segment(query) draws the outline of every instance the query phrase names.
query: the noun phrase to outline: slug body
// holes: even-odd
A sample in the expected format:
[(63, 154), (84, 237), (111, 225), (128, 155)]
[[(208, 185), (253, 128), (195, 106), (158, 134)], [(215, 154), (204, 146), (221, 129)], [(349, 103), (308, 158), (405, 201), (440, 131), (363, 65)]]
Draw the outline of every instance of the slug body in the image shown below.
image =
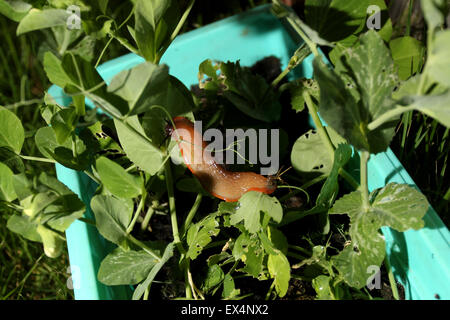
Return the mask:
[(249, 191), (258, 191), (266, 194), (270, 194), (274, 192), (276, 188), (275, 180), (271, 177), (265, 177), (256, 173), (250, 172), (232, 172), (227, 170), (221, 165), (216, 163), (212, 155), (208, 152), (204, 152), (207, 146), (200, 132), (196, 132), (194, 125), (189, 119), (182, 117), (175, 117), (173, 120), (176, 128), (170, 127), (168, 131), (172, 138), (177, 142), (184, 161), (188, 168), (200, 182), (204, 189), (214, 196), (228, 202), (233, 202), (238, 201), (243, 194)]

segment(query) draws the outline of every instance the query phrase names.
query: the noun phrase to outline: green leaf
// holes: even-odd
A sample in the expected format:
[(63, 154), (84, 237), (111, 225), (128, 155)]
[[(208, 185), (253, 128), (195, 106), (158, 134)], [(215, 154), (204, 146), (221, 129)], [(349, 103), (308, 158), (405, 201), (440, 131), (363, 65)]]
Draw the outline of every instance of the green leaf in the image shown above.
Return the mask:
[(20, 173), (25, 171), (25, 167), (23, 162), (20, 156), (18, 155), (8, 147), (0, 147), (0, 162), (1, 162), (8, 166), (13, 172), (14, 173)]
[(8, 147), (19, 155), (23, 145), (25, 137), (24, 129), (21, 122), (17, 116), (13, 113), (5, 108), (0, 107), (0, 147)]
[[(367, 124), (391, 109), (394, 103), (390, 98), (396, 83), (396, 77), (394, 71), (394, 63), (383, 41), (377, 33), (372, 30), (366, 33), (361, 39), (361, 45), (355, 49), (348, 49), (342, 57), (341, 65), (336, 69), (340, 70), (340, 76), (334, 71), (327, 68), (321, 60), (313, 60), (315, 76), (321, 89), (320, 105), (319, 112), (326, 122), (350, 143), (359, 150), (366, 150), (373, 154), (386, 150), (394, 134), (394, 123), (389, 123), (372, 131), (368, 130)], [(350, 87), (355, 84), (357, 90), (349, 91), (344, 83), (344, 79)]]
[(62, 66), (61, 60), (55, 56), (52, 52), (48, 51), (44, 55), (44, 59), (43, 63), (45, 72), (46, 72), (47, 76), (51, 82), (62, 88), (66, 87), (66, 85), (72, 82), (71, 78), (67, 75)]
[(64, 108), (52, 116), (51, 121), (51, 125), (55, 133), (56, 139), (59, 144), (63, 144), (72, 134), (75, 130), (78, 119), (76, 111), (74, 108)]
[(67, 24), (68, 19), (71, 14), (65, 10), (61, 9), (52, 9), (50, 8), (42, 10), (37, 9), (33, 8), (21, 20), (17, 28), (17, 36), (31, 31), (57, 26), (62, 26)]
[[(315, 177), (321, 175), (329, 175), (333, 166), (333, 162), (328, 151), (318, 133), (316, 130), (312, 129), (307, 132), (297, 139), (292, 148), (291, 155), (291, 163), (294, 169), (303, 177)], [(326, 126), (325, 128), (334, 146), (336, 146), (341, 143), (347, 142), (341, 137), (330, 127)]]
[(135, 300), (139, 300), (144, 293), (144, 292), (149, 286), (153, 281), (157, 274), (163, 266), (173, 255), (173, 251), (174, 243), (172, 242), (173, 243), (169, 243), (165, 249), (161, 259), (151, 270), (146, 279), (146, 280), (137, 286), (133, 293), (132, 299)]
[(162, 168), (163, 161), (163, 157), (162, 153), (146, 135), (141, 125), (137, 116), (132, 116), (127, 119), (127, 124), (125, 124), (121, 121), (115, 119), (114, 122), (119, 140), (129, 159), (138, 166), (138, 167), (152, 175)]
[(17, 195), (19, 200), (22, 200), (33, 194), (31, 182), (26, 177), (25, 173), (21, 173), (13, 176), (13, 184), (15, 192)]
[(19, 234), (25, 238), (31, 241), (42, 242), (41, 238), (37, 230), (38, 224), (35, 222), (30, 220), (29, 216), (19, 215), (13, 215), (8, 218), (7, 224), (7, 228), (13, 232)]
[(35, 139), (36, 145), (41, 153), (47, 158), (56, 160), (61, 164), (69, 168), (82, 171), (86, 169), (89, 165), (93, 156), (91, 152), (77, 135), (73, 135), (75, 150), (73, 151), (72, 139), (66, 139), (65, 143), (59, 144), (57, 140), (55, 132), (52, 127), (42, 127), (36, 132)]
[(207, 245), (212, 241), (211, 237), (218, 235), (220, 231), (218, 222), (216, 219), (216, 215), (210, 215), (205, 218), (199, 222), (191, 225), (188, 231), (187, 236), (187, 243), (189, 247), (186, 256), (192, 260), (196, 259), (206, 245)]
[(126, 172), (120, 165), (109, 159), (105, 157), (99, 157), (96, 162), (96, 167), (97, 171), (100, 176), (102, 182), (109, 191), (115, 196), (119, 198), (134, 198), (141, 194), (142, 187), (143, 183), (142, 177), (132, 175)]
[(280, 251), (278, 251), (277, 254), (271, 254), (269, 255), (267, 264), (269, 273), (275, 280), (275, 288), (279, 296), (282, 297), (286, 295), (289, 285), (289, 281), (291, 276), (290, 271), (290, 265), (288, 260), (284, 254)]
[(424, 17), (428, 25), (428, 29), (434, 29), (438, 27), (443, 25), (448, 12), (448, 3), (444, 0), (421, 0), (421, 6)]
[(177, 78), (169, 75), (167, 86), (165, 89), (165, 95), (161, 96), (160, 106), (164, 108), (165, 112), (159, 108), (153, 108), (146, 111), (142, 120), (142, 125), (145, 131), (157, 145), (163, 143), (167, 136), (165, 130), (168, 119), (168, 113), (173, 118), (177, 116), (182, 116), (194, 121), (194, 117), (192, 111), (195, 105), (190, 92)]
[(213, 265), (209, 267), (206, 275), (203, 281), (202, 288), (205, 292), (207, 292), (212, 289), (216, 286), (220, 284), (224, 279), (224, 273), (222, 269), (216, 264)]
[(330, 277), (325, 275), (320, 275), (312, 280), (312, 285), (317, 294), (316, 299), (321, 300), (334, 300), (333, 297), (332, 291), (330, 285)]
[(264, 249), (257, 234), (250, 234), (244, 231), (236, 240), (232, 252), (235, 260), (240, 260), (245, 263), (245, 267), (240, 270), (251, 275), (256, 278), (260, 277), (263, 269)]
[(357, 191), (348, 194), (337, 200), (329, 214), (347, 214), (350, 218), (350, 228), (351, 244), (346, 247), (337, 255), (332, 257), (332, 262), (349, 285), (357, 288), (361, 288), (366, 285), (367, 276), (367, 268), (372, 265), (380, 266), (384, 258), (385, 252), (385, 244), (384, 239), (378, 231), (383, 226), (388, 226), (399, 231), (405, 231), (410, 228), (418, 229), (424, 226), (422, 218), (428, 209), (427, 199), (417, 190), (406, 185), (391, 183), (386, 186), (371, 193), (372, 204), (367, 211), (363, 208), (361, 192)]
[(231, 216), (231, 224), (235, 225), (243, 220), (245, 228), (251, 233), (255, 233), (259, 231), (261, 227), (260, 218), (261, 220), (261, 212), (268, 214), (275, 222), (280, 222), (282, 218), (283, 212), (281, 205), (275, 197), (271, 197), (263, 193), (254, 191), (249, 191), (242, 196), (239, 201), (240, 206), (236, 211), (236, 213)]
[(137, 0), (134, 13), (135, 17), (135, 37), (140, 53), (147, 61), (156, 62), (163, 46), (170, 37), (177, 24), (178, 18), (178, 8), (177, 4), (171, 1), (161, 0)]
[(331, 42), (341, 40), (357, 31), (365, 21), (366, 15), (366, 11), (369, 5), (369, 1), (365, 0), (306, 0), (305, 5), (305, 14), (306, 22), (312, 29), (316, 30), (321, 37)]
[(86, 209), (84, 203), (79, 199), (77, 195), (72, 193), (61, 196), (54, 202), (51, 205), (47, 206), (43, 212), (41, 219), (41, 223), (44, 223), (53, 229), (58, 231), (63, 232), (76, 220), (82, 217)]
[(52, 258), (56, 258), (61, 255), (63, 248), (64, 241), (57, 233), (41, 224), (39, 224), (36, 229), (42, 240), (44, 248), (44, 252), (48, 257)]
[(446, 90), (443, 94), (435, 95), (420, 96), (416, 96), (408, 97), (410, 104), (409, 108), (412, 108), (425, 114), (433, 118), (446, 127), (450, 127), (450, 90)]
[(235, 285), (233, 277), (229, 274), (224, 275), (223, 286), (222, 298), (227, 299), (231, 299), (239, 295), (240, 294), (240, 290), (239, 289), (235, 289)]
[(432, 41), (431, 50), (428, 57), (427, 62), (425, 69), (426, 74), (433, 79), (438, 82), (443, 84), (448, 87), (450, 86), (450, 80), (448, 76), (450, 72), (450, 30), (436, 32), (434, 39)]
[(97, 227), (102, 236), (120, 246), (123, 245), (127, 237), (126, 229), (131, 221), (133, 210), (132, 202), (129, 202), (121, 199), (117, 199), (111, 196), (101, 195), (96, 195), (91, 200), (91, 208), (94, 213)]
[(9, 168), (9, 167), (4, 164), (0, 162), (0, 201), (4, 201), (11, 202), (17, 198), (13, 185), (13, 173)]
[[(241, 67), (239, 62), (219, 62), (220, 76), (209, 79), (202, 79), (205, 70), (209, 75), (215, 67), (213, 66), (211, 61), (207, 60), (200, 65), (199, 80), (200, 87), (212, 93), (223, 94), (225, 98), (231, 102), (235, 107), (248, 116), (261, 121), (270, 122), (279, 120), (281, 113), (281, 106), (279, 102), (278, 95), (262, 76), (252, 73), (248, 67)], [(212, 65), (209, 67), (205, 66)]]
[(23, 213), (31, 217), (35, 216), (45, 209), (45, 208), (53, 203), (58, 200), (58, 195), (57, 195), (50, 191), (46, 191), (36, 194), (32, 195), (20, 201), (21, 206), (24, 208)]
[(156, 65), (148, 61), (130, 69), (122, 71), (113, 78), (108, 86), (108, 91), (120, 96), (128, 102), (130, 107), (130, 114), (138, 114), (146, 111), (150, 107), (154, 105), (162, 105), (162, 103), (166, 97), (169, 77), (168, 72), (168, 67), (165, 65)]
[(144, 280), (148, 275), (150, 271), (158, 262), (155, 258), (147, 253), (143, 250), (133, 251), (135, 250), (130, 250), (126, 251), (119, 247), (109, 254), (102, 260), (98, 273), (98, 277), (99, 281), (107, 285), (124, 285), (129, 284), (131, 285), (136, 284)]
[(423, 44), (419, 41), (414, 38), (407, 36), (397, 38), (389, 42), (389, 44), (393, 59), (395, 64), (398, 69), (398, 73), (400, 80), (406, 80), (412, 75), (418, 72), (420, 66), (424, 64), (422, 62), (425, 52), (425, 48)]
[(32, 7), (30, 4), (20, 0), (0, 0), (0, 14), (2, 14), (10, 19), (15, 21), (18, 22), (25, 16)]
[(289, 83), (288, 85), (291, 95), (291, 103), (292, 107), (297, 113), (303, 111), (305, 102), (303, 95), (305, 91), (317, 101), (319, 101), (320, 93), (319, 88), (316, 81), (312, 79), (299, 79)]

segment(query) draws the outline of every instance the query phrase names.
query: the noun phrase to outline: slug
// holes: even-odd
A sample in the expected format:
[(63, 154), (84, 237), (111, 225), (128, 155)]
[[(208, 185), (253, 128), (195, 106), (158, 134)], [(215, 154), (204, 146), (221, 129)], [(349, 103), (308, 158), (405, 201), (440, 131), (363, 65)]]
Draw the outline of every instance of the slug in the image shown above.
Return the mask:
[(233, 202), (238, 201), (243, 194), (249, 191), (258, 191), (266, 194), (270, 194), (274, 192), (276, 188), (276, 180), (273, 176), (266, 177), (253, 172), (236, 172), (228, 171), (225, 167), (220, 164), (216, 163), (211, 154), (203, 152), (207, 145), (203, 139), (201, 133), (195, 131), (194, 124), (188, 119), (184, 117), (176, 117), (172, 119), (176, 127), (174, 128), (169, 123), (166, 128), (166, 132), (177, 142), (182, 156), (185, 163), (188, 168), (199, 181), (204, 189), (212, 195), (227, 202)]

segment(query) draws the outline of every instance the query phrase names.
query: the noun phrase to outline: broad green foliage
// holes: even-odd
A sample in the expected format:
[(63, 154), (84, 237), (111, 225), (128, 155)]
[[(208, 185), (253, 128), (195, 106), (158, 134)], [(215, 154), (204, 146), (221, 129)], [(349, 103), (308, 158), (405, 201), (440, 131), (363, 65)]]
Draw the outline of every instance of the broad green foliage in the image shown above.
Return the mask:
[[(309, 130), (308, 132), (299, 137), (292, 148), (291, 155), (291, 163), (294, 169), (303, 175), (307, 176), (328, 175), (331, 171), (333, 162), (324, 144), (316, 130)], [(345, 140), (336, 133), (332, 128), (327, 126), (325, 127), (327, 132), (336, 147), (339, 143), (345, 143)]]
[(25, 136), (24, 130), (21, 122), (19, 118), (15, 114), (8, 110), (0, 106), (0, 147), (7, 147), (19, 154), (22, 148), (24, 142)]
[(158, 62), (160, 57), (162, 48), (170, 38), (176, 26), (175, 22), (178, 20), (178, 6), (174, 1), (158, 0), (136, 0), (135, 14), (135, 38), (141, 54), (147, 61)]
[(123, 201), (112, 196), (96, 195), (91, 199), (91, 208), (94, 213), (97, 227), (102, 236), (116, 244), (124, 247), (127, 237), (126, 229), (131, 221), (133, 210), (132, 201)]
[(421, 229), (424, 225), (422, 218), (428, 209), (427, 199), (418, 191), (406, 185), (391, 183), (385, 187), (371, 193), (372, 203), (368, 211), (364, 210), (360, 191), (356, 191), (346, 195), (337, 200), (329, 214), (347, 214), (350, 218), (350, 228), (351, 244), (345, 248), (342, 252), (333, 258), (333, 263), (343, 276), (346, 282), (353, 287), (360, 288), (366, 285), (367, 275), (367, 268), (371, 265), (380, 265), (384, 259), (385, 251), (385, 245), (384, 240), (378, 230), (383, 226), (388, 226), (398, 231), (405, 231), (409, 229)]
[(234, 225), (240, 223), (243, 219), (245, 228), (251, 233), (257, 232), (261, 227), (260, 220), (261, 212), (263, 212), (271, 217), (275, 222), (280, 222), (282, 218), (282, 208), (278, 200), (275, 198), (259, 192), (253, 191), (249, 191), (243, 195), (239, 201), (239, 206), (236, 211), (236, 213), (231, 216), (231, 224)]
[(97, 171), (103, 183), (108, 190), (115, 196), (119, 198), (134, 198), (141, 194), (143, 184), (142, 177), (138, 176), (134, 176), (128, 173), (119, 165), (113, 161), (105, 157), (101, 157), (97, 159), (96, 164)]
[(332, 42), (342, 40), (353, 33), (365, 22), (366, 14), (366, 10), (370, 4), (368, 0), (307, 0), (305, 3), (305, 11), (306, 23), (312, 28), (317, 31), (322, 38)]
[[(372, 153), (377, 153), (386, 150), (394, 134), (393, 125), (388, 125), (373, 131), (368, 130), (367, 125), (393, 107), (393, 102), (390, 97), (397, 81), (394, 71), (394, 64), (388, 50), (380, 37), (373, 31), (369, 31), (361, 39), (361, 45), (355, 49), (348, 49), (342, 57), (340, 74), (327, 68), (323, 63), (318, 60), (314, 60), (315, 76), (321, 88), (321, 102), (319, 110), (326, 123), (332, 127), (350, 143), (359, 150), (366, 150)], [(354, 86), (357, 93), (352, 93), (346, 88)], [(359, 96), (357, 100), (354, 95)], [(346, 79), (349, 73), (350, 78)]]
[[(278, 95), (268, 83), (259, 75), (255, 75), (247, 67), (241, 67), (239, 61), (235, 62), (221, 62), (214, 66), (211, 60), (206, 60), (200, 64), (199, 73), (199, 87), (211, 92), (223, 94), (235, 107), (248, 116), (266, 122), (270, 122), (279, 120), (281, 111), (281, 106), (278, 100)], [(215, 74), (220, 70), (220, 75)]]
[(1, 0), (0, 3), (0, 13), (13, 20), (17, 22), (21, 20), (27, 13), (32, 7), (33, 6), (28, 3), (20, 0), (8, 1), (10, 0)]
[[(115, 249), (112, 253), (108, 254), (102, 262), (99, 269), (98, 274), (99, 281), (107, 285), (136, 284), (144, 280), (148, 275), (150, 271), (158, 262), (155, 258), (143, 250), (128, 250), (126, 251), (119, 247)], [(155, 244), (153, 249), (160, 249), (161, 245)]]
[(207, 244), (208, 245), (212, 240), (212, 237), (218, 235), (220, 231), (218, 222), (216, 216), (213, 214), (208, 216), (199, 222), (195, 224), (191, 225), (188, 231), (186, 240), (188, 245), (188, 250), (186, 254), (188, 258), (192, 259), (192, 260), (197, 258)]
[(423, 64), (425, 49), (422, 43), (414, 38), (408, 36), (404, 36), (406, 37), (397, 38), (391, 41), (389, 44), (393, 59), (395, 64), (398, 69), (398, 72), (400, 80), (406, 80), (412, 75), (418, 72), (420, 68)]

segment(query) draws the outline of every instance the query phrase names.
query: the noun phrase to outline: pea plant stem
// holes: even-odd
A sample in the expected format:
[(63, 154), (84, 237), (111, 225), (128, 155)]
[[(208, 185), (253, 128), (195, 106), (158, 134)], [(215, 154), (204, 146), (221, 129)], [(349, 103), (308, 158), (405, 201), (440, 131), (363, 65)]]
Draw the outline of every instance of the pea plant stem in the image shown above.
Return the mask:
[(179, 232), (177, 217), (175, 201), (173, 184), (173, 180), (170, 161), (167, 161), (164, 166), (165, 168), (166, 184), (169, 202), (169, 209), (171, 221), (173, 238), (174, 238), (174, 242), (181, 253), (184, 254), (186, 253), (181, 243)]
[(318, 111), (315, 105), (312, 101), (310, 94), (305, 90), (303, 94), (307, 108), (317, 130), (322, 142), (325, 146), (327, 149), (332, 160), (334, 159), (334, 150), (335, 150), (330, 138), (323, 125), (322, 124), (318, 115)]
[(202, 194), (198, 194), (191, 209), (190, 210), (185, 220), (184, 225), (183, 225), (181, 234), (184, 235), (188, 229), (192, 221), (192, 220), (197, 212), (200, 205), (203, 197)]
[(390, 284), (392, 292), (394, 299), (399, 300), (401, 300), (400, 299), (397, 286), (393, 272), (388, 259), (386, 255), (384, 260), (385, 266), (388, 272), (388, 277)]
[(138, 205), (138, 207), (131, 222), (126, 231), (127, 234), (131, 233), (131, 232), (133, 229), (136, 222), (145, 203), (147, 193), (145, 192), (143, 192), (142, 196)]
[(186, 20), (195, 2), (195, 0), (191, 0), (179, 21), (176, 27), (172, 33), (170, 38), (165, 44), (161, 51), (157, 54), (155, 64), (159, 64), (160, 60), (167, 49), (172, 42), (176, 37), (180, 31)]
[(367, 212), (370, 206), (369, 200), (368, 185), (368, 176), (367, 165), (370, 155), (371, 154), (367, 151), (362, 151), (360, 155), (360, 185), (362, 196), (362, 201), (363, 209)]
[(52, 159), (36, 157), (30, 156), (20, 155), (21, 158), (27, 160), (37, 161), (51, 163), (57, 163), (56, 161)]

